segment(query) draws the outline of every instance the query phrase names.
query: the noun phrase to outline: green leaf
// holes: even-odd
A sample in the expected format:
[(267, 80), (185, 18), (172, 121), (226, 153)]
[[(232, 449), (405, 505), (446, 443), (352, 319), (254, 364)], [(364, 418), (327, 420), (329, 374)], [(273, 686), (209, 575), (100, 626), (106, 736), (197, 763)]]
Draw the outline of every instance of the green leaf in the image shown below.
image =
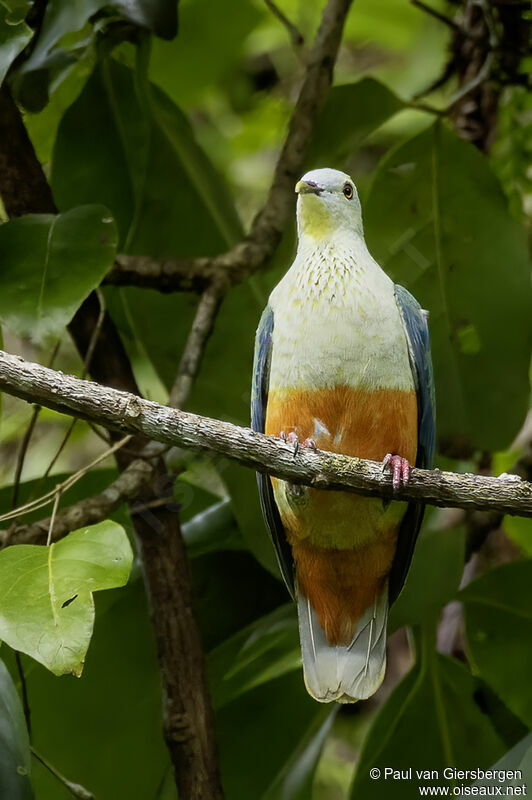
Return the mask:
[(281, 769), (263, 796), (261, 800), (308, 800), (312, 795), (314, 784), (314, 779), (325, 741), (330, 731), (338, 708), (333, 706), (317, 711), (315, 720), (302, 737), (296, 749), (290, 758)]
[(383, 84), (372, 78), (365, 78), (357, 82), (333, 87), (316, 122), (306, 161), (309, 166), (321, 163), (331, 163), (335, 160), (346, 156), (358, 148), (365, 138), (388, 119), (404, 107), (403, 102)]
[(214, 707), (220, 709), (245, 692), (255, 687), (279, 677), (289, 671), (300, 670), (301, 660), (297, 620), (295, 606), (291, 603), (280, 607), (269, 614), (255, 621), (223, 642), (209, 653), (207, 665), (211, 695)]
[(86, 31), (84, 27), (92, 15), (106, 5), (106, 0), (76, 0), (76, 2), (66, 2), (62, 0), (48, 0), (37, 42), (26, 62), (20, 66), (15, 77), (14, 86), (17, 98), (27, 110), (34, 112), (42, 110), (48, 102), (49, 90), (52, 80), (62, 78), (72, 65), (86, 54), (92, 42), (91, 31)]
[(183, 4), (180, 8), (180, 35), (171, 42), (158, 40), (153, 40), (149, 69), (150, 79), (170, 96), (176, 102), (186, 108), (197, 107), (200, 100), (214, 86), (228, 86), (234, 77), (246, 48), (247, 38), (260, 18), (260, 7), (249, 0), (232, 0), (230, 15), (224, 3), (214, 3), (210, 0), (196, 0)]
[(459, 437), (484, 450), (505, 449), (521, 425), (528, 406), (529, 389), (528, 372), (532, 329), (530, 275), (525, 231), (509, 215), (504, 196), (485, 156), (439, 123), (387, 154), (380, 165), (365, 210), (367, 239), (370, 251), (396, 282), (405, 284), (430, 313), (429, 324), (433, 352), (438, 406), (438, 431), (440, 439)]
[[(489, 769), (498, 772), (500, 777), (503, 773), (517, 773), (517, 777), (498, 779), (496, 785), (501, 787), (504, 796), (513, 796), (510, 792), (506, 791), (507, 787), (524, 786), (526, 790), (532, 783), (532, 733), (526, 736)], [(485, 792), (484, 796), (493, 796), (494, 781), (492, 777), (477, 780), (472, 786), (479, 787), (492, 787)], [(460, 798), (471, 797), (473, 792), (469, 792), (457, 795)], [(477, 794), (482, 797), (481, 792)]]
[[(486, 767), (502, 754), (504, 747), (487, 718), (475, 703), (476, 682), (467, 669), (457, 661), (440, 655), (433, 650), (432, 638), (427, 636), (423, 643), (423, 653), (414, 667), (392, 693), (378, 715), (365, 741), (351, 793), (351, 798), (370, 797), (374, 799), (410, 800), (418, 792), (417, 787), (429, 784), (448, 785), (441, 777), (437, 780), (424, 780), (416, 776), (415, 770), (437, 770), (440, 777), (445, 766), (462, 769)], [(384, 770), (391, 767), (396, 770), (412, 770), (412, 779), (384, 779)], [(379, 779), (371, 778), (370, 771), (373, 767), (382, 771)]]
[(29, 739), (21, 703), (18, 694), (4, 663), (0, 659), (0, 797), (12, 800), (30, 800), (34, 797), (30, 780), (31, 762)]
[(244, 551), (221, 551), (208, 553), (193, 559), (190, 563), (195, 589), (195, 604), (202, 634), (204, 649), (208, 652), (259, 618), (268, 613), (287, 601), (288, 597), (285, 587), (258, 564), (250, 554)]
[(505, 516), (503, 522), (503, 528), (506, 534), (523, 552), (527, 557), (532, 557), (532, 519), (523, 517)]
[[(137, 579), (121, 589), (96, 594), (96, 620), (89, 656), (81, 680), (59, 680), (41, 665), (22, 656), (32, 713), (32, 741), (37, 751), (42, 752), (63, 774), (89, 788), (99, 800), (117, 800), (121, 798), (155, 798), (165, 772), (170, 769), (169, 756), (162, 737), (161, 685), (154, 638), (142, 580)], [(72, 800), (71, 796), (51, 774), (34, 760), (32, 777), (38, 800)], [(172, 793), (163, 797), (176, 799), (174, 781)]]
[(228, 800), (248, 800), (253, 797), (262, 800), (287, 800), (309, 798), (308, 790), (325, 735), (336, 711), (334, 706), (322, 706), (311, 699), (305, 689), (301, 673), (292, 672), (256, 688), (222, 709), (217, 715), (217, 726), (221, 760), (222, 781)]
[(33, 35), (33, 31), (22, 19), (16, 23), (11, 22), (10, 11), (3, 3), (0, 3), (0, 85), (2, 84), (9, 69), (14, 60), (29, 42)]
[(33, 4), (33, 0), (1, 0), (1, 4), (6, 8), (7, 12), (6, 21), (11, 25), (17, 25), (26, 18), (27, 15)]
[(178, 0), (116, 0), (112, 4), (128, 20), (151, 31), (163, 39), (170, 40), (177, 35), (177, 12)]
[(107, 210), (100, 206), (85, 206), (57, 215), (28, 215), (8, 222), (0, 226), (0, 247), (3, 263), (0, 279), (0, 320), (15, 333), (37, 341), (60, 334), (88, 294), (97, 286), (113, 264), (116, 247), (116, 227)]
[(389, 631), (394, 630), (402, 625), (427, 624), (438, 619), (443, 606), (453, 598), (458, 588), (463, 570), (465, 545), (465, 531), (462, 527), (446, 530), (428, 531), (425, 525), (415, 549), (411, 567), (404, 588), (390, 612)]
[(532, 697), (530, 691), (530, 673), (529, 666), (532, 656), (532, 559), (498, 567), (470, 584), (458, 593), (457, 598), (464, 603), (468, 646), (468, 653), (474, 667), (505, 703), (525, 724), (532, 727)]
[(223, 500), (200, 512), (182, 525), (181, 532), (186, 545), (189, 558), (197, 557), (213, 551), (230, 550), (239, 550), (245, 547), (243, 540), (234, 518), (229, 501)]
[(12, 647), (31, 656), (57, 675), (69, 673), (81, 674), (94, 623), (94, 606), (92, 592), (124, 585), (128, 579), (132, 562), (132, 551), (127, 537), (122, 527), (113, 522), (107, 521), (88, 528), (77, 530), (51, 546), (19, 545), (6, 548), (0, 554), (0, 594), (2, 601), (0, 612), (0, 637)]
[(224, 183), (203, 151), (195, 141), (192, 129), (182, 112), (158, 89), (145, 86), (130, 69), (108, 58), (97, 67), (78, 98), (65, 114), (60, 124), (53, 155), (52, 186), (60, 210), (89, 202), (103, 203), (110, 208), (118, 223), (122, 245), (128, 252), (158, 257), (208, 255), (221, 251), (240, 237), (241, 229), (231, 198)]

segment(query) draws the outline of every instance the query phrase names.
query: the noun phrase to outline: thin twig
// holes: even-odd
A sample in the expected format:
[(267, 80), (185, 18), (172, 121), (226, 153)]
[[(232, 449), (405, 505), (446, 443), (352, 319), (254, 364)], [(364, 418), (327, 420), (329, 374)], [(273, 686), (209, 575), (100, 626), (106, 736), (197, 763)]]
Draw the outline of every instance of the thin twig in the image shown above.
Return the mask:
[(453, 95), (451, 97), (447, 105), (447, 110), (451, 109), (455, 105), (466, 96), (472, 92), (476, 88), (489, 76), (494, 59), (494, 52), (489, 52), (481, 68), (474, 78), (473, 78), (465, 84)]
[(46, 545), (49, 546), (51, 542), (54, 526), (55, 519), (59, 502), (61, 497), (61, 492), (57, 491), (55, 496), (54, 501), (52, 512), (49, 525), (48, 533)]
[[(137, 497), (154, 474), (154, 467), (143, 459), (136, 459), (121, 474), (100, 493), (83, 499), (57, 512), (53, 526), (51, 526), (51, 517), (25, 525), (20, 524), (9, 530), (9, 540), (7, 531), (0, 531), (0, 547), (16, 544), (45, 544), (48, 539), (48, 532), (52, 530), (51, 541), (56, 541), (74, 530), (95, 524), (105, 519), (124, 503)], [(171, 501), (165, 497), (165, 505), (168, 506)], [(139, 513), (143, 510), (139, 506)]]
[(532, 485), (514, 475), (494, 477), (415, 469), (407, 486), (394, 494), (389, 476), (378, 463), (332, 453), (317, 452), (301, 447), (296, 455), (291, 446), (276, 437), (266, 436), (232, 424), (173, 409), (128, 393), (62, 374), (0, 351), (0, 388), (31, 403), (37, 401), (60, 412), (91, 419), (110, 428), (142, 435), (157, 441), (224, 455), (238, 462), (287, 481), (320, 489), (353, 491), (365, 495), (426, 502), (435, 506), (489, 509), (522, 516), (532, 516)]
[(30, 420), (23, 437), (18, 453), (14, 479), (12, 499), (12, 505), (16, 506), (19, 494), (22, 472), (30, 441), (41, 409), (41, 405), (34, 405)]
[[(84, 378), (89, 370), (95, 348), (99, 338), (105, 317), (106, 309), (105, 299), (101, 289), (97, 288), (95, 292), (100, 305), (99, 315), (93, 331), (87, 352), (85, 356), (81, 372), (81, 377)], [(48, 465), (40, 481), (46, 480), (65, 447), (78, 420), (73, 419), (70, 424), (55, 454)]]
[(162, 292), (186, 291), (203, 291), (215, 279), (225, 277), (231, 285), (235, 285), (262, 267), (272, 256), (280, 240), (287, 221), (293, 213), (295, 202), (294, 187), (303, 167), (307, 145), (310, 140), (315, 122), (331, 87), (333, 70), (340, 44), (344, 25), (352, 0), (329, 0), (323, 12), (321, 23), (307, 61), (305, 75), (290, 123), (288, 133), (278, 159), (272, 183), (265, 205), (255, 218), (245, 239), (227, 252), (211, 257), (160, 261), (144, 256), (120, 256), (104, 282), (117, 285), (134, 285), (152, 288)]
[(0, 516), (0, 522), (8, 520), (34, 511), (44, 507), (55, 500), (57, 492), (64, 493), (69, 489), (91, 469), (105, 459), (116, 452), (132, 439), (132, 435), (126, 435), (111, 447), (94, 459), (88, 464), (78, 470), (53, 489), (40, 497), (14, 509)]
[(212, 331), (215, 319), (226, 289), (226, 282), (213, 282), (201, 296), (196, 313), (183, 353), (179, 366), (177, 376), (170, 393), (169, 405), (176, 408), (184, 408), (194, 381), (198, 373), (202, 357), (209, 337)]
[(298, 29), (286, 16), (273, 0), (264, 0), (266, 5), (275, 17), (281, 22), (288, 32), (292, 43), (297, 51), (304, 43), (304, 37)]
[[(32, 415), (21, 444), (17, 458), (17, 462), (15, 472), (13, 488), (12, 505), (16, 506), (18, 500), (21, 478), (26, 455), (29, 445), (41, 408), (40, 406), (36, 405), (33, 410)], [(52, 367), (60, 347), (60, 340), (58, 340), (49, 359), (48, 366)]]
[(95, 796), (91, 792), (81, 785), (73, 782), (69, 780), (55, 767), (32, 746), (31, 751), (32, 755), (58, 780), (71, 795), (79, 800), (95, 800)]
[(15, 649), (15, 659), (20, 680), (24, 715), (29, 739), (31, 740), (32, 731), (31, 720), (31, 709), (30, 707), (26, 680), (20, 652)]
[(410, 0), (411, 4), (416, 7), (435, 18), (449, 27), (453, 30), (458, 30), (459, 28), (458, 24), (454, 21), (448, 17), (425, 3), (421, 0)]

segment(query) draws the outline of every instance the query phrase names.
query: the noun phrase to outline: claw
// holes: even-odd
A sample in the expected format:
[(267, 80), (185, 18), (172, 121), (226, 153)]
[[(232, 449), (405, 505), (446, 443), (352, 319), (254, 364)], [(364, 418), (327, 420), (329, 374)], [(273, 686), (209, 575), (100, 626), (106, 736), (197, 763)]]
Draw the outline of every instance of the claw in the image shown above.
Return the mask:
[(398, 455), (388, 453), (383, 460), (382, 465), (383, 471), (388, 467), (390, 467), (392, 474), (392, 485), (395, 492), (402, 486), (407, 485), (410, 479), (410, 472), (411, 468), (408, 460)]
[(296, 433), (292, 432), (290, 432), (286, 437), (288, 442), (293, 445), (294, 451), (294, 456), (296, 456), (298, 452), (299, 448), (299, 439)]
[(296, 433), (290, 431), (287, 435), (283, 429), (279, 434), (279, 438), (285, 442), (293, 445), (294, 451), (294, 456), (296, 456), (298, 452), (299, 448), (299, 439)]
[(302, 442), (302, 446), (308, 447), (311, 449), (316, 453), (318, 449), (315, 441), (311, 438), (307, 438)]

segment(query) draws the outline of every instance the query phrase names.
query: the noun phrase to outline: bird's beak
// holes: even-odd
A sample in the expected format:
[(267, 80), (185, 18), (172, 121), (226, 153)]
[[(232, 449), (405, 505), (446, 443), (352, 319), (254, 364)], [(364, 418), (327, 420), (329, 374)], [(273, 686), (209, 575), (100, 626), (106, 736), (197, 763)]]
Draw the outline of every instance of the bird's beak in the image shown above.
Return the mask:
[(295, 192), (299, 194), (312, 194), (319, 195), (324, 190), (320, 186), (313, 181), (299, 180), (295, 187)]

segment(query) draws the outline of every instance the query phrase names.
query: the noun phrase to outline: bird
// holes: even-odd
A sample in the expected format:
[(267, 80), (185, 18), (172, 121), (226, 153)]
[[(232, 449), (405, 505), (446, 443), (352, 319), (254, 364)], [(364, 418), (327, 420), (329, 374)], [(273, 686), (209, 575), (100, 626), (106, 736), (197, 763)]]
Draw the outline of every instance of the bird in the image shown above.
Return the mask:
[[(307, 172), (296, 184), (298, 246), (292, 265), (272, 291), (256, 332), (251, 398), (251, 427), (255, 431), (282, 438), (295, 456), (301, 446), (378, 461), (391, 473), (394, 493), (409, 480), (411, 466), (431, 468), (435, 444), (435, 397), (427, 314), (406, 288), (395, 284), (372, 257), (365, 242), (361, 205), (355, 185), (349, 174), (324, 167)], [(282, 576), (296, 604), (305, 684), (310, 695), (319, 702), (352, 703), (372, 696), (383, 682), (386, 665), (386, 631), (389, 606), (396, 600), (406, 579), (424, 512), (424, 504), (306, 487), (257, 472), (262, 511), (274, 545)]]

